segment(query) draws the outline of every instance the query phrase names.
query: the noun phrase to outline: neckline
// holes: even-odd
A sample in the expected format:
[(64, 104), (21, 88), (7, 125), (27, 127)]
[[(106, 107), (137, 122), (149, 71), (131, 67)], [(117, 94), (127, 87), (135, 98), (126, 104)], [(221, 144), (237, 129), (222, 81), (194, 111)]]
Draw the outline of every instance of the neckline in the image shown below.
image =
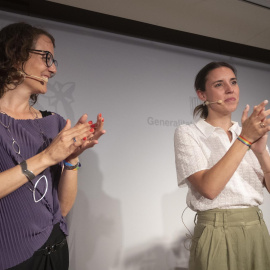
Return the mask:
[[(219, 126), (215, 126), (210, 123), (205, 120), (207, 119), (203, 119), (205, 123), (206, 123), (211, 126), (215, 128), (220, 128), (224, 130), (223, 128)], [(226, 130), (229, 131), (230, 131), (233, 126), (235, 123), (235, 122), (231, 120), (231, 123), (230, 127)]]
[[(41, 120), (53, 115), (55, 114), (52, 114), (44, 116), (43, 117), (43, 114), (41, 118), (29, 119), (31, 118), (25, 119), (18, 119), (13, 117), (2, 111), (0, 111), (0, 115), (2, 115), (2, 117), (7, 117), (15, 121), (30, 121)], [(41, 112), (40, 109), (39, 111)]]

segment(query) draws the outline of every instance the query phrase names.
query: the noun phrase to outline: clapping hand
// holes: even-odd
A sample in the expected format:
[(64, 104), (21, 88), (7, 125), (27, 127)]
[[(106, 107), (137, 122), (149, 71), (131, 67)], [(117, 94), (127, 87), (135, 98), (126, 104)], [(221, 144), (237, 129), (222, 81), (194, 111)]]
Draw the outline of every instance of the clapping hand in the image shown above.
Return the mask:
[(79, 155), (87, 149), (92, 147), (97, 144), (100, 137), (107, 132), (103, 128), (104, 123), (104, 119), (100, 113), (97, 117), (97, 121), (94, 125), (91, 121), (87, 121), (88, 116), (85, 114), (80, 117), (80, 118), (74, 127), (71, 127), (71, 121), (68, 119), (66, 124), (62, 131), (60, 132), (52, 142), (44, 151), (45, 156), (47, 160), (49, 166), (53, 165), (65, 159), (66, 160), (71, 162), (72, 164), (75, 163)]
[(265, 107), (268, 103), (267, 99), (260, 104), (254, 107), (252, 114), (248, 117), (249, 108), (248, 104), (242, 114), (242, 133), (243, 137), (252, 142), (252, 144), (251, 149), (256, 153), (262, 153), (266, 148), (267, 139), (268, 135), (268, 131), (270, 130), (270, 120), (266, 117), (270, 115), (270, 110), (266, 110)]

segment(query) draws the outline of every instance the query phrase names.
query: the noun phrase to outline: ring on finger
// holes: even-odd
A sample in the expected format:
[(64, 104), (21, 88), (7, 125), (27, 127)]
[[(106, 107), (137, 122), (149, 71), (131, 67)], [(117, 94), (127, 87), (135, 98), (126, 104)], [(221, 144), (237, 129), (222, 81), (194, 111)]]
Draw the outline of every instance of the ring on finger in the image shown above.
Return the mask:
[(77, 141), (75, 137), (72, 138), (72, 139), (75, 144), (76, 142)]
[(260, 126), (261, 128), (265, 128), (266, 127), (264, 123), (262, 122), (260, 122)]

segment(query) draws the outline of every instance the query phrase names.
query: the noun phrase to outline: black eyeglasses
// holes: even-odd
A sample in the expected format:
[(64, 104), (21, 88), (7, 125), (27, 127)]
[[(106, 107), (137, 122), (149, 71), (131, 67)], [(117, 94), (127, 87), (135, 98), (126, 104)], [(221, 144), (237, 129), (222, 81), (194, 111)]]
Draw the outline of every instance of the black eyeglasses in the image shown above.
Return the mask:
[(29, 49), (30, 52), (38, 54), (45, 56), (44, 61), (45, 59), (45, 63), (47, 67), (51, 67), (54, 63), (56, 67), (57, 65), (58, 67), (58, 63), (57, 60), (54, 59), (52, 53), (48, 51), (41, 50)]

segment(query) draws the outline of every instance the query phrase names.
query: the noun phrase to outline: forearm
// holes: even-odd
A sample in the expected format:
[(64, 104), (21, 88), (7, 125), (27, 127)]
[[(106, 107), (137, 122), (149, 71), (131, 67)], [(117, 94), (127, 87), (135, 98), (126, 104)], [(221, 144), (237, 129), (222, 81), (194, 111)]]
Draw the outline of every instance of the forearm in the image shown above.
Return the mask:
[[(0, 199), (6, 196), (22, 186), (23, 185), (28, 182), (28, 181), (27, 177), (22, 173), (21, 165), (18, 165), (1, 173), (0, 174)], [(36, 155), (26, 160), (28, 170), (32, 171), (34, 175), (38, 175), (40, 173), (48, 167), (52, 165), (49, 162), (46, 158), (43, 152), (41, 153)]]
[[(68, 170), (64, 169), (61, 176), (58, 188), (58, 194), (61, 210), (63, 216), (67, 215), (71, 209), (75, 201), (77, 193), (77, 187), (78, 171), (76, 170)], [(75, 161), (68, 161), (72, 164), (76, 164), (79, 160)]]
[(265, 185), (268, 191), (270, 192), (270, 158), (269, 154), (265, 148), (265, 151), (262, 151), (264, 152), (259, 154), (255, 153), (255, 154), (260, 164), (262, 170), (264, 174), (265, 181)]
[(227, 152), (212, 168), (196, 173), (188, 178), (188, 179), (193, 185), (200, 194), (209, 199), (213, 199), (220, 194), (235, 172), (246, 153), (248, 149), (248, 147), (240, 141), (236, 140)]

